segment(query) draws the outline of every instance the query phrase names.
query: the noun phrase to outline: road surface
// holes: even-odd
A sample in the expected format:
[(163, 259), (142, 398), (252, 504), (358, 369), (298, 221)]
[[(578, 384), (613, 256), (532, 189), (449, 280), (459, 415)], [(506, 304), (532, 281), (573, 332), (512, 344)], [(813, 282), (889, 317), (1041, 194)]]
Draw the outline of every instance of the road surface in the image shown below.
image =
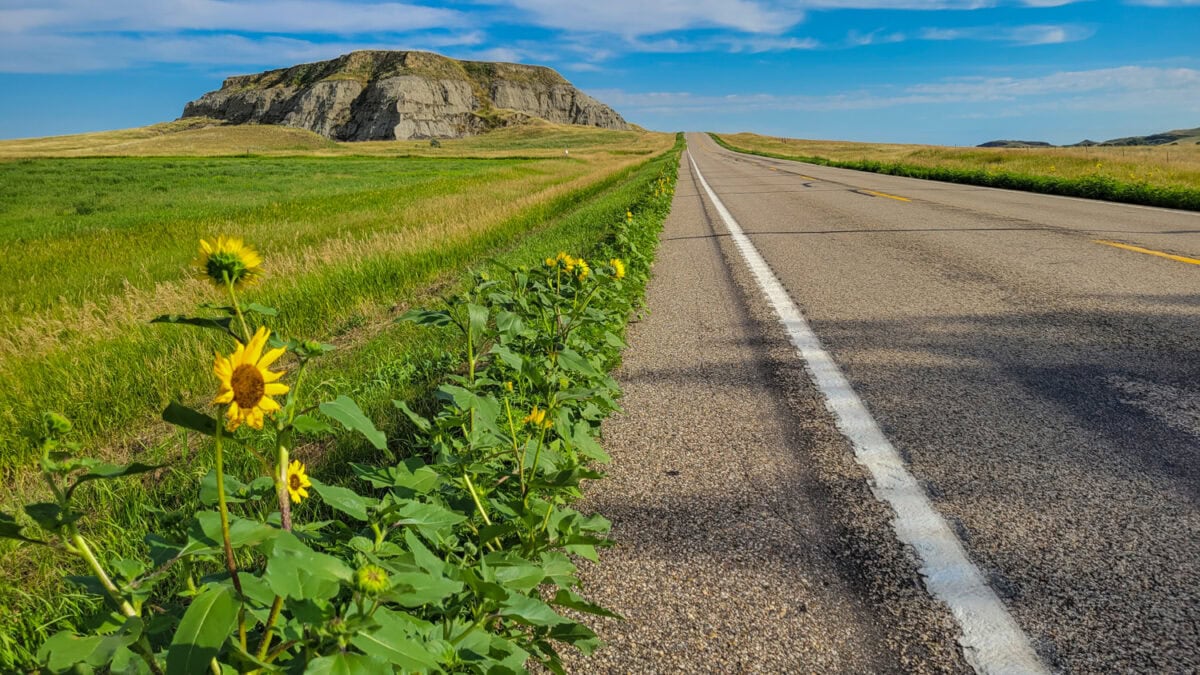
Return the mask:
[(889, 507), (878, 502), (827, 404), (751, 275), (700, 175), (756, 249), (891, 445), (1046, 670), (1069, 672), (1193, 672), (1200, 668), (1200, 264), (1200, 214), (899, 178), (742, 155), (722, 149), (704, 134), (689, 134), (683, 169), (649, 294), (650, 316), (632, 330), (622, 378), (630, 412), (609, 424), (614, 480), (591, 499), (613, 518), (618, 546), (588, 578), (597, 597), (612, 597), (629, 622), (603, 626), (611, 647), (598, 663), (616, 670), (860, 671), (964, 671), (961, 625), (915, 573), (922, 560), (896, 539)]

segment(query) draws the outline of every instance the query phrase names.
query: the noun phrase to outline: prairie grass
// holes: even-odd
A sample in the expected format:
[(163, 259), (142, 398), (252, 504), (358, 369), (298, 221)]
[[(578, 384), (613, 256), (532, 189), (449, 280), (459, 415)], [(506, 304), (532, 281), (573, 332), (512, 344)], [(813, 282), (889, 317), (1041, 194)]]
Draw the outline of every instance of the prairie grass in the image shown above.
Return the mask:
[(871, 171), (950, 181), (1180, 208), (1200, 209), (1200, 144), (1182, 142), (1178, 145), (1152, 146), (1055, 148), (963, 148), (940, 146), (860, 143), (779, 138), (746, 133), (713, 136), (732, 149), (778, 157)]
[[(429, 283), (449, 267), (485, 251), (497, 235), (526, 231), (599, 190), (606, 182), (648, 159), (640, 154), (583, 153), (570, 157), (481, 160), (377, 157), (109, 158), (44, 159), (0, 162), (0, 247), (21, 253), (7, 258), (0, 286), (0, 472), (10, 477), (29, 462), (24, 436), (41, 410), (57, 410), (71, 416), (88, 439), (114, 446), (128, 445), (139, 437), (113, 437), (110, 432), (150, 417), (170, 399), (207, 383), (200, 372), (190, 381), (167, 375), (169, 363), (211, 352), (206, 335), (163, 331), (146, 320), (196, 304), (208, 291), (179, 261), (191, 258), (198, 238), (227, 232), (252, 240), (273, 262), (257, 293), (288, 316), (287, 330), (325, 339), (377, 321), (394, 307), (403, 292)], [(648, 140), (637, 134), (634, 143), (616, 149), (668, 148), (671, 137), (657, 134)]]
[[(586, 251), (624, 217), (625, 209), (652, 191), (663, 162), (672, 161), (672, 135), (586, 131), (540, 142), (560, 148), (563, 138), (600, 138), (563, 158), (559, 149), (541, 159), (503, 150), (495, 139), (475, 145), (509, 158), (475, 160), (346, 156), (318, 157), (29, 159), (0, 164), (0, 243), (24, 265), (5, 290), (0, 347), (0, 470), (8, 484), (0, 509), (10, 511), (31, 493), (29, 426), (41, 409), (54, 409), (72, 417), (91, 454), (169, 464), (151, 478), (119, 493), (98, 491), (90, 508), (103, 516), (90, 535), (112, 546), (137, 540), (149, 528), (169, 527), (171, 514), (194, 506), (182, 499), (200, 478), (188, 463), (189, 442), (157, 422), (157, 413), (173, 398), (199, 400), (211, 394), (211, 375), (204, 369), (181, 376), (176, 363), (211, 360), (215, 341), (202, 332), (146, 325), (152, 316), (184, 310), (210, 294), (178, 261), (191, 258), (197, 237), (224, 233), (247, 237), (269, 256), (268, 276), (246, 296), (281, 310), (280, 331), (334, 343), (339, 351), (312, 373), (322, 387), (354, 396), (368, 413), (384, 410), (392, 399), (415, 397), (447, 366), (445, 346), (438, 337), (391, 321), (400, 311), (437, 295), (489, 261), (539, 259), (558, 250)], [(78, 625), (94, 606), (84, 593), (52, 582), (62, 562), (37, 549), (13, 549), (5, 543), (0, 550), (7, 572), (0, 584), (0, 671), (28, 666), (40, 640), (64, 625)], [(300, 446), (295, 454), (306, 461), (336, 461), (374, 451), (348, 436), (332, 446)], [(105, 190), (107, 209), (86, 215), (61, 213), (64, 199)], [(540, 144), (534, 134), (514, 134), (524, 153)], [(231, 463), (248, 469), (260, 460), (249, 451)], [(275, 251), (285, 245), (299, 252), (288, 257)], [(100, 212), (103, 222), (78, 222)]]

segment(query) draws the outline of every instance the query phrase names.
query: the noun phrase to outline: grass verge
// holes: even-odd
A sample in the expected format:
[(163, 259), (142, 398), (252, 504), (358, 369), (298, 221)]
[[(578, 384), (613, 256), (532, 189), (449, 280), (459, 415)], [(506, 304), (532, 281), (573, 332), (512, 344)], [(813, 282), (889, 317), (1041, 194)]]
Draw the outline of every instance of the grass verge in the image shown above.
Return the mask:
[[(443, 333), (431, 334), (408, 325), (392, 325), (389, 319), (400, 306), (428, 300), (437, 292), (461, 284), (467, 270), (539, 260), (560, 250), (591, 251), (610, 236), (629, 208), (639, 213), (655, 190), (660, 174), (673, 174), (682, 145), (678, 138), (673, 149), (648, 161), (624, 168), (603, 180), (541, 205), (504, 224), (421, 260), (396, 260), (360, 269), (332, 271), (318, 283), (335, 303), (340, 279), (372, 276), (399, 267), (409, 282), (403, 300), (373, 319), (383, 327), (372, 331), (369, 319), (342, 332), (341, 346), (348, 347), (313, 371), (313, 380), (331, 392), (353, 395), (372, 417), (381, 420), (393, 399), (409, 400), (417, 410), (435, 382), (458, 363), (453, 337)], [(91, 525), (87, 535), (117, 557), (139, 551), (144, 532), (169, 532), (196, 509), (195, 490), (203, 472), (186, 437), (161, 438), (143, 450), (138, 459), (169, 464), (148, 480), (98, 488), (90, 497)], [(48, 635), (61, 628), (84, 628), (96, 606), (90, 596), (56, 582), (65, 560), (28, 549), (0, 549), (9, 571), (0, 587), (0, 617), (7, 629), (0, 639), (0, 670), (31, 668), (36, 648)], [(331, 481), (348, 460), (372, 456), (375, 451), (347, 433), (330, 444), (302, 444), (294, 450), (297, 457), (326, 468), (322, 477)], [(250, 448), (226, 459), (231, 471), (252, 475), (262, 473), (260, 454)], [(286, 314), (309, 301), (303, 298), (276, 297), (264, 292), (263, 300), (274, 304)], [(404, 425), (392, 416), (379, 426), (393, 438), (404, 439)], [(408, 448), (399, 440), (392, 450), (402, 456)], [(306, 325), (299, 323), (288, 332), (303, 334)], [(661, 224), (664, 212), (647, 213)], [(207, 388), (201, 386), (190, 398), (198, 399)]]
[[(747, 134), (738, 134), (726, 137), (709, 134), (720, 146), (736, 152), (820, 165), (915, 178), (1160, 207), (1200, 211), (1200, 151), (1192, 149), (1166, 148), (1155, 149), (1156, 154), (1133, 152), (1127, 155), (1125, 148), (1053, 149), (960, 149), (923, 146), (900, 146), (779, 139)], [(1162, 158), (1174, 151), (1177, 166), (1164, 168)]]

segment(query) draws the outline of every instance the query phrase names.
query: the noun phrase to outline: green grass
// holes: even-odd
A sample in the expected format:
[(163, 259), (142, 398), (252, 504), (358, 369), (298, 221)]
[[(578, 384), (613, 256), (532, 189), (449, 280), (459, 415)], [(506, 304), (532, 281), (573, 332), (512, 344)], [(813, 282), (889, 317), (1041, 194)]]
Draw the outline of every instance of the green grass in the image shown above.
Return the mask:
[(709, 134), (719, 145), (736, 152), (834, 167), (916, 178), (1161, 207), (1200, 211), (1200, 152), (1175, 149), (1175, 166), (1164, 165), (1170, 158), (1171, 147), (1140, 148), (1134, 151), (1124, 148), (955, 149), (932, 146), (903, 146), (772, 138), (748, 134), (738, 134), (729, 138)]
[[(144, 422), (172, 398), (197, 395), (209, 385), (207, 372), (178, 373), (172, 366), (210, 354), (215, 342), (199, 332), (166, 331), (145, 322), (157, 315), (182, 312), (213, 295), (211, 288), (193, 277), (187, 268), (199, 238), (231, 233), (248, 239), (268, 258), (267, 275), (254, 297), (286, 311), (288, 332), (350, 344), (363, 339), (417, 291), (437, 281), (448, 269), (482, 254), (604, 190), (647, 157), (584, 152), (581, 157), (506, 159), (337, 157), (159, 158), (37, 159), (0, 163), (0, 246), (21, 253), (6, 260), (0, 290), (0, 474), (12, 479), (32, 461), (27, 437), (42, 410), (56, 410), (74, 418), (85, 439), (108, 446), (117, 457), (146, 442)], [(647, 145), (637, 134), (604, 139), (606, 144), (639, 152)]]
[[(677, 161), (680, 144), (672, 152), (635, 163), (614, 165), (593, 180), (550, 194), (504, 219), (471, 230), (457, 239), (432, 241), (433, 247), (391, 252), (363, 251), (355, 260), (315, 265), (292, 278), (267, 283), (247, 298), (279, 307), (283, 321), (275, 324), (287, 334), (328, 338), (342, 348), (315, 368), (312, 380), (334, 392), (352, 394), (404, 452), (403, 425), (387, 414), (393, 398), (413, 400), (416, 408), (434, 380), (455, 362), (448, 355), (449, 337), (390, 320), (400, 308), (430, 300), (431, 294), (449, 290), (471, 270), (489, 266), (491, 262), (518, 263), (538, 260), (562, 249), (585, 253), (605, 238), (626, 213), (652, 192), (663, 166)], [(80, 429), (93, 443), (106, 441), (106, 431), (128, 425), (142, 430), (141, 445), (112, 449), (145, 461), (169, 462), (168, 468), (150, 480), (97, 491), (90, 506), (99, 517), (89, 535), (119, 556), (139, 546), (143, 533), (171, 528), (177, 512), (191, 512), (197, 482), (202, 474), (187, 461), (182, 439), (146, 422), (165, 403), (164, 392), (181, 392), (185, 401), (196, 403), (211, 395), (212, 383), (208, 370), (213, 344), (186, 329), (136, 324), (125, 327), (117, 337), (93, 343), (91, 353), (56, 352), (61, 361), (50, 364), (24, 395), (37, 395), (39, 385), (61, 402), (79, 398), (71, 416), (93, 415)], [(96, 607), (85, 595), (55, 582), (58, 560), (36, 549), (13, 550), (0, 547), (7, 573), (0, 583), (0, 620), (7, 629), (0, 639), (0, 670), (29, 667), (38, 643), (63, 626), (77, 625)], [(333, 476), (346, 460), (375, 452), (348, 434), (331, 446), (299, 446), (294, 454), (307, 462), (324, 465), (323, 476)], [(86, 387), (73, 380), (65, 395), (52, 375), (67, 372), (75, 362), (108, 364)], [(253, 451), (229, 458), (232, 471), (246, 475), (260, 472), (259, 460)]]

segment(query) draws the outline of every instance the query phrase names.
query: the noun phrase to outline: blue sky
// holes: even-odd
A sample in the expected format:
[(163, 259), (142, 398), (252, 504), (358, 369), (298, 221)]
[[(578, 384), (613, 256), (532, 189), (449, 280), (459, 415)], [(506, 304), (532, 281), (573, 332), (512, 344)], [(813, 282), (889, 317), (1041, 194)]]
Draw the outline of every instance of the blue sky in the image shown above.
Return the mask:
[(1064, 143), (1200, 126), (1200, 0), (638, 0), (463, 0), (445, 3), (356, 0), (0, 0), (0, 139), (138, 126), (176, 118), (187, 101), (218, 87), (225, 76), (329, 58), (360, 48), (425, 49), (461, 58), (548, 64), (638, 124), (661, 130), (750, 131), (792, 137), (969, 145), (1001, 137)]

